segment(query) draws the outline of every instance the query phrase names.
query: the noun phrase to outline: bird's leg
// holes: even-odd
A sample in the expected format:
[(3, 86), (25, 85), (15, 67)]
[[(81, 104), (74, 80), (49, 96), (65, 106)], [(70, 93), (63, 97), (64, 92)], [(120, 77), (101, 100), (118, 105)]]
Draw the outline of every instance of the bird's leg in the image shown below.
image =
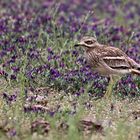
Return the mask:
[(119, 80), (120, 80), (121, 77), (117, 76), (110, 76), (110, 80), (105, 94), (105, 98), (108, 98), (112, 95), (113, 87), (117, 82)]
[(108, 86), (106, 92), (104, 96), (105, 98), (109, 98), (111, 96), (113, 88), (114, 83), (113, 78), (111, 75), (110, 78)]

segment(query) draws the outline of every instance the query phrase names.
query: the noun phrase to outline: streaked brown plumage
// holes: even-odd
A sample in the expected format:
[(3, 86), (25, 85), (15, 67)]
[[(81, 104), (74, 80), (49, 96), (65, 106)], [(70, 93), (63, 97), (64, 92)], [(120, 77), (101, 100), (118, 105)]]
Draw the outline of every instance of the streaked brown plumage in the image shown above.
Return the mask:
[[(116, 77), (120, 77), (125, 74), (130, 73), (140, 75), (140, 64), (137, 63), (129, 57), (121, 50), (118, 48), (113, 47), (105, 45), (99, 44), (95, 37), (83, 37), (81, 40), (76, 46), (83, 46), (81, 47), (85, 48), (85, 57), (89, 65), (92, 66), (93, 69), (101, 74), (101, 75), (110, 76), (111, 80), (111, 84), (113, 88), (113, 80), (115, 84), (117, 82)], [(110, 87), (106, 94), (109, 95), (110, 95), (112, 91)]]

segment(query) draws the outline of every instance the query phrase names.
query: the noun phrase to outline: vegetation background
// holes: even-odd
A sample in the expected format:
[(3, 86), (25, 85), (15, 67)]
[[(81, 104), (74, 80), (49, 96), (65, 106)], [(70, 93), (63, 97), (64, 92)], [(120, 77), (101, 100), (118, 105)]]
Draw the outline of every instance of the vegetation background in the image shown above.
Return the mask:
[(95, 33), (99, 42), (117, 47), (121, 49), (129, 56), (140, 64), (140, 4), (139, 0), (61, 0), (0, 0), (0, 89), (0, 139), (3, 140), (11, 139), (20, 140), (76, 140), (125, 140), (140, 140), (140, 77), (128, 75), (124, 76), (117, 84), (114, 88), (113, 96), (109, 101), (103, 98), (108, 82), (108, 78), (102, 77), (97, 73), (93, 72), (86, 62), (84, 58), (82, 49), (74, 47), (74, 45), (80, 37), (87, 35), (93, 36)]

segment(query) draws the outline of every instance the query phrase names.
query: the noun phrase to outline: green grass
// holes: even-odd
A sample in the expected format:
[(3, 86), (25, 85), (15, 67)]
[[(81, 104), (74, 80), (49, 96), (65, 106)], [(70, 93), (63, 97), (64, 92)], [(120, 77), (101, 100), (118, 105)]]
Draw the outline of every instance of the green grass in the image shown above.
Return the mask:
[[(17, 91), (19, 96), (17, 97), (16, 101), (8, 105), (1, 95), (0, 104), (0, 130), (1, 128), (0, 139), (2, 140), (13, 139), (17, 140), (21, 139), (26, 140), (80, 140), (113, 140), (137, 140), (140, 132), (139, 129), (140, 124), (139, 117), (135, 120), (133, 113), (135, 111), (139, 111), (140, 103), (138, 99), (125, 97), (125, 99), (122, 99), (115, 96), (108, 100), (103, 98), (96, 100), (88, 95), (88, 90), (92, 88), (92, 84), (88, 83), (84, 85), (85, 91), (81, 96), (77, 97), (73, 94), (67, 91), (67, 92), (59, 89), (60, 84), (62, 87), (61, 79), (57, 81), (50, 83), (44, 82), (48, 80), (37, 75), (36, 80), (37, 84), (33, 85), (39, 88), (43, 86), (52, 90), (46, 93), (49, 95), (45, 97), (48, 103), (41, 105), (51, 110), (55, 110), (59, 105), (59, 112), (56, 112), (54, 116), (50, 116), (47, 112), (43, 113), (41, 112), (37, 113), (31, 112), (25, 113), (23, 108), (26, 104), (30, 104), (30, 102), (26, 103), (25, 98), (25, 90), (30, 81), (26, 78), (25, 74), (27, 62), (27, 57), (25, 56), (21, 58), (22, 63), (22, 67), (17, 80), (16, 84), (10, 80), (6, 81), (3, 79), (1, 79), (1, 94), (4, 92), (8, 92), (8, 94), (12, 94)], [(80, 121), (83, 118), (89, 116), (95, 121), (99, 121), (103, 127), (103, 133), (97, 132), (94, 130), (87, 134), (79, 129)], [(31, 126), (33, 122), (38, 119), (47, 121), (50, 125), (48, 132), (49, 133), (41, 132), (45, 130), (39, 130), (36, 132), (31, 132)], [(59, 42), (49, 39), (50, 44), (52, 45), (55, 52), (63, 52), (66, 48), (61, 43), (61, 48), (59, 48)], [(76, 64), (72, 63), (75, 58), (70, 55), (64, 57), (64, 62), (69, 64), (67, 69), (74, 69)], [(38, 44), (38, 49), (41, 53), (42, 59), (46, 60), (46, 54), (44, 54), (46, 48), (41, 48), (41, 45)], [(13, 127), (16, 131), (16, 135), (11, 138), (10, 134), (8, 133)], [(69, 44), (70, 52), (74, 43), (72, 40)], [(92, 106), (89, 110), (85, 105), (86, 102)], [(67, 39), (61, 38), (60, 43), (68, 41)], [(66, 128), (60, 127), (63, 122), (67, 127)], [(56, 61), (52, 60), (52, 65), (57, 65)], [(33, 66), (36, 67), (38, 63), (32, 62)], [(66, 87), (72, 89), (73, 84)], [(37, 104), (35, 100), (32, 104)], [(27, 94), (31, 91), (28, 89)], [(76, 112), (76, 114), (71, 113), (69, 112)], [(40, 36), (39, 42), (42, 40)], [(39, 62), (43, 64), (43, 61)], [(79, 81), (75, 79), (77, 83)], [(74, 109), (74, 103), (76, 107)]]
[[(17, 101), (9, 105), (3, 100), (1, 100), (0, 122), (1, 130), (0, 135), (1, 139), (10, 139), (10, 135), (6, 132), (13, 127), (16, 131), (16, 136), (13, 136), (12, 139), (23, 139), (28, 140), (35, 139), (44, 140), (42, 139), (55, 140), (63, 139), (66, 140), (87, 140), (97, 140), (101, 139), (112, 140), (110, 139), (119, 140), (126, 140), (138, 139), (140, 122), (139, 119), (139, 100), (122, 99), (118, 99), (113, 96), (111, 100), (101, 99), (95, 100), (91, 98), (85, 93), (77, 99), (75, 99), (75, 96), (70, 94), (65, 94), (61, 90), (58, 94), (57, 91), (52, 91), (47, 98), (48, 103), (44, 105), (50, 110), (56, 109), (59, 104), (61, 112), (57, 112), (52, 118), (47, 112), (43, 113), (33, 113), (35, 112), (24, 113), (23, 109), (23, 105), (25, 105), (24, 98), (25, 97), (21, 96), (17, 99)], [(100, 122), (103, 127), (103, 133), (93, 130), (88, 134), (86, 134), (86, 131), (81, 131), (79, 128), (80, 120), (86, 117), (92, 118), (95, 123)], [(38, 130), (37, 132), (31, 133), (31, 126), (32, 122), (39, 119), (47, 121), (50, 125), (49, 132), (47, 133), (40, 133), (45, 130)], [(89, 109), (83, 105), (86, 102), (91, 104), (93, 106)], [(76, 114), (68, 113), (72, 110), (76, 110)], [(12, 93), (13, 92), (20, 89), (11, 89)], [(76, 101), (76, 109), (74, 109), (73, 105)], [(64, 125), (63, 127), (61, 126), (62, 122)], [(22, 91), (18, 93), (23, 94)], [(134, 114), (135, 111), (138, 114)]]
[[(128, 84), (122, 85), (121, 89), (127, 90), (128, 96), (124, 95), (121, 91), (118, 86), (114, 88), (113, 96), (109, 99), (95, 97), (99, 94), (103, 95), (102, 90), (93, 86), (96, 82), (106, 86), (107, 80), (100, 77), (98, 79), (88, 80), (83, 84), (82, 80), (87, 77), (80, 71), (83, 65), (77, 62), (76, 63), (77, 58), (83, 58), (83, 50), (73, 47), (82, 30), (81, 28), (76, 32), (74, 37), (70, 37), (70, 33), (63, 36), (63, 28), (57, 28), (55, 19), (57, 19), (57, 8), (52, 10), (53, 16), (52, 27), (52, 35), (45, 32), (43, 27), (40, 27), (38, 37), (25, 44), (26, 50), (24, 54), (20, 48), (20, 44), (17, 43), (18, 59), (14, 64), (11, 64), (4, 68), (9, 74), (12, 74), (11, 67), (14, 66), (19, 66), (20, 70), (17, 75), (17, 80), (11, 80), (8, 76), (6, 79), (1, 75), (0, 82), (0, 140), (67, 140), (140, 140), (140, 102), (139, 98), (140, 92), (140, 77), (134, 77), (134, 82), (137, 84), (136, 89), (132, 89)], [(72, 82), (64, 81), (64, 75), (53, 80), (48, 69), (43, 70), (43, 72), (33, 72), (34, 79), (29, 78), (26, 72), (49, 63), (51, 68), (57, 68), (61, 73), (65, 74), (72, 70), (77, 70), (76, 75), (72, 76)], [(65, 65), (65, 68), (59, 67), (59, 59), (52, 59), (48, 62), (49, 51), (47, 51), (49, 47), (51, 47), (55, 55), (61, 55), (61, 59)], [(47, 133), (40, 125), (36, 127), (36, 131), (32, 131), (33, 122), (42, 120), (47, 122)], [(29, 58), (30, 50), (34, 45), (31, 41), (35, 42), (35, 50), (40, 54), (38, 59)], [(93, 120), (88, 124), (95, 125), (91, 130), (85, 130), (81, 122), (81, 121), (87, 117), (87, 121)], [(118, 16), (114, 17), (117, 22), (117, 25), (127, 24), (126, 27), (130, 24), (125, 22), (123, 18), (124, 15), (120, 12)], [(10, 95), (16, 94), (17, 96), (16, 101), (8, 102), (3, 97), (3, 93)], [(45, 110), (41, 111), (25, 111), (25, 107), (34, 107), (36, 105), (40, 106)], [(99, 41), (107, 43), (109, 38), (102, 33), (98, 37)], [(122, 34), (120, 35), (123, 36), (124, 44), (132, 45), (128, 43), (129, 37), (131, 41), (131, 35), (126, 36)], [(11, 54), (9, 53), (0, 61), (3, 63), (11, 58)], [(90, 15), (90, 11), (81, 22), (86, 23)], [(3, 37), (14, 41), (14, 39), (10, 33)], [(85, 90), (80, 95), (74, 94), (82, 88)], [(30, 101), (29, 98), (37, 96), (41, 99)], [(71, 52), (75, 50), (78, 52), (78, 56), (73, 56)], [(97, 127), (98, 122), (103, 129), (100, 132)], [(94, 31), (90, 31), (85, 34), (92, 35), (95, 33)], [(114, 44), (119, 46), (122, 42), (115, 42)], [(30, 33), (24, 31), (23, 35), (25, 36)], [(100, 24), (98, 30), (102, 31), (104, 27), (100, 27)], [(36, 89), (45, 88), (42, 92)], [(135, 97), (130, 93), (134, 90)], [(98, 11), (101, 15), (98, 17), (103, 17), (107, 15), (103, 15)], [(113, 27), (108, 27), (109, 32)], [(123, 78), (127, 81), (127, 76)], [(36, 91), (31, 91), (31, 87)], [(70, 51), (67, 53), (63, 52)], [(89, 127), (88, 125), (84, 127)]]
[[(81, 96), (77, 97), (69, 92), (67, 90), (67, 93), (62, 90), (58, 89), (60, 84), (63, 84), (58, 81), (58, 87), (57, 84), (57, 80), (53, 83), (48, 83), (43, 82), (45, 78), (36, 77), (38, 84), (35, 84), (38, 88), (43, 86), (46, 87), (50, 84), (50, 89), (52, 89), (45, 98), (47, 103), (42, 105), (50, 110), (55, 110), (59, 105), (59, 111), (52, 117), (47, 112), (43, 113), (41, 112), (37, 113), (31, 112), (25, 113), (23, 107), (26, 104), (30, 104), (30, 102), (26, 103), (25, 98), (25, 91), (26, 87), (29, 83), (28, 79), (25, 76), (27, 58), (26, 56), (22, 58), (23, 65), (20, 73), (18, 76), (18, 81), (16, 86), (10, 79), (6, 83), (4, 79), (1, 79), (1, 93), (6, 92), (12, 94), (17, 91), (19, 96), (17, 97), (16, 101), (9, 105), (6, 102), (1, 95), (0, 104), (0, 130), (1, 128), (0, 139), (2, 140), (13, 139), (17, 140), (21, 139), (26, 140), (72, 140), (104, 140), (102, 139), (109, 140), (137, 140), (140, 132), (139, 129), (140, 124), (139, 117), (136, 119), (134, 119), (133, 111), (139, 111), (140, 107), (140, 103), (138, 99), (133, 99), (126, 97), (123, 99), (114, 96), (109, 101), (103, 98), (96, 100), (88, 95), (88, 92), (83, 93)], [(86, 116), (90, 116), (95, 122), (99, 121), (103, 127), (103, 134), (94, 130), (89, 134), (87, 134), (79, 129), (80, 120)], [(31, 132), (31, 126), (34, 120), (46, 120), (50, 124), (50, 128), (47, 133), (40, 133), (45, 130), (39, 130), (36, 132)], [(65, 63), (69, 63), (68, 65), (68, 69), (76, 67), (71, 63), (74, 58), (70, 56), (64, 56)], [(13, 128), (16, 130), (16, 136), (11, 137), (8, 130)], [(42, 48), (38, 47), (42, 55), (42, 60), (46, 57), (43, 53), (46, 48)], [(84, 85), (87, 91), (93, 86), (89, 83), (86, 85)], [(63, 122), (69, 127), (67, 129), (60, 127)], [(89, 110), (84, 104), (89, 103), (92, 106)], [(71, 42), (68, 46), (72, 46), (75, 42)], [(56, 65), (58, 64), (52, 61), (52, 65)], [(53, 45), (58, 43), (53, 40)], [(54, 46), (56, 53), (58, 48)], [(73, 85), (66, 87), (71, 89)], [(35, 100), (32, 104), (37, 104)], [(76, 112), (76, 114), (71, 113), (69, 112)], [(28, 88), (27, 94), (30, 92)], [(60, 48), (60, 53), (62, 49), (64, 48)], [(74, 109), (74, 103), (76, 107)], [(36, 63), (33, 65), (36, 66)]]

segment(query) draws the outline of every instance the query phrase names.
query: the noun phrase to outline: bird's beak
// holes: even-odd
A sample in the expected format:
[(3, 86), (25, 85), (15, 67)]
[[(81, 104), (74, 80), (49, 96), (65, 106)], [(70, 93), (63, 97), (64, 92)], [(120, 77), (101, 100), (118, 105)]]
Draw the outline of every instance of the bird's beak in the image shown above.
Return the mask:
[(81, 42), (76, 44), (75, 43), (74, 47), (82, 46), (85, 45)]
[(79, 42), (78, 44), (75, 44), (74, 47), (76, 47), (80, 46)]

